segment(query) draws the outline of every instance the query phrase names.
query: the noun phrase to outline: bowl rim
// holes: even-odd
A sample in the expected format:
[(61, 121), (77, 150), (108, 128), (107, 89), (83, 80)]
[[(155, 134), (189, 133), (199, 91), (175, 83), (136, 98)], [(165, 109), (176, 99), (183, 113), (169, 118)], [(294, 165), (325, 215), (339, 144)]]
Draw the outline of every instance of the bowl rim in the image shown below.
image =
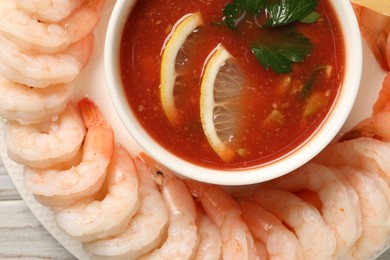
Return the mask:
[(129, 133), (142, 149), (154, 159), (182, 177), (208, 183), (230, 186), (255, 184), (282, 176), (298, 168), (316, 156), (325, 146), (329, 144), (341, 129), (351, 111), (358, 93), (362, 71), (362, 42), (357, 20), (349, 0), (330, 0), (334, 10), (339, 20), (344, 40), (345, 54), (345, 72), (341, 90), (338, 94), (330, 112), (315, 132), (305, 141), (291, 152), (274, 162), (255, 167), (240, 169), (213, 169), (193, 164), (178, 157), (168, 151), (155, 141), (143, 128), (131, 111), (122, 85), (120, 71), (120, 48), (123, 29), (129, 13), (133, 8), (137, 0), (118, 0), (115, 5), (107, 29), (104, 50), (104, 66), (111, 100), (120, 119)]

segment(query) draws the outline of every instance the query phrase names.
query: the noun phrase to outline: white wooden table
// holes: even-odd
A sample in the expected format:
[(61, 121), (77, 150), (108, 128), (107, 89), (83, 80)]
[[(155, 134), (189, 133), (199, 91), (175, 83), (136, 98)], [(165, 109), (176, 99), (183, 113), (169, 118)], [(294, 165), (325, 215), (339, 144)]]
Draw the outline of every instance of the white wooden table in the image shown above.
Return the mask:
[(63, 260), (76, 259), (67, 251), (43, 228), (28, 208), (17, 192), (11, 180), (8, 176), (0, 158), (0, 259), (48, 259)]
[[(15, 188), (11, 180), (8, 176), (0, 158), (0, 259), (46, 259), (65, 260), (75, 259), (72, 255), (63, 248), (40, 224), (29, 210), (25, 203), (21, 198)], [(390, 250), (377, 259), (384, 260), (390, 260)]]

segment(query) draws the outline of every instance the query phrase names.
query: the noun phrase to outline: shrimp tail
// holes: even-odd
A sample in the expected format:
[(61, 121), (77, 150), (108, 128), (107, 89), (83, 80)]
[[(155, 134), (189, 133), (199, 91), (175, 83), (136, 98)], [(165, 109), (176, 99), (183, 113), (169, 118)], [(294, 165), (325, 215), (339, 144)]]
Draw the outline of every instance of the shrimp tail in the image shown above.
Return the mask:
[[(86, 138), (84, 142), (84, 149), (93, 151), (95, 150), (104, 151), (104, 157), (111, 158), (113, 151), (114, 137), (114, 133), (111, 125), (107, 123), (104, 117), (99, 109), (93, 101), (87, 98), (83, 98), (78, 104), (81, 115), (87, 128), (89, 133)], [(101, 140), (102, 137), (106, 138), (106, 140)]]
[(174, 174), (168, 169), (154, 160), (147, 154), (143, 152), (138, 155), (138, 157), (150, 170), (153, 179), (156, 184), (160, 187), (162, 186), (164, 182), (168, 181), (170, 179), (175, 178)]
[(97, 126), (106, 125), (106, 122), (100, 111), (94, 102), (88, 98), (83, 98), (78, 104), (82, 117), (87, 128), (94, 127), (92, 126)]
[(386, 110), (390, 110), (390, 73), (388, 73), (385, 78), (380, 92), (378, 98), (375, 103), (373, 107), (373, 110), (374, 114)]
[(344, 141), (358, 138), (363, 137), (367, 137), (385, 141), (390, 140), (390, 124), (387, 122), (390, 122), (390, 71), (384, 78), (383, 84), (377, 99), (373, 106), (373, 112), (371, 117), (367, 118), (362, 121), (349, 131), (343, 135), (340, 141)]

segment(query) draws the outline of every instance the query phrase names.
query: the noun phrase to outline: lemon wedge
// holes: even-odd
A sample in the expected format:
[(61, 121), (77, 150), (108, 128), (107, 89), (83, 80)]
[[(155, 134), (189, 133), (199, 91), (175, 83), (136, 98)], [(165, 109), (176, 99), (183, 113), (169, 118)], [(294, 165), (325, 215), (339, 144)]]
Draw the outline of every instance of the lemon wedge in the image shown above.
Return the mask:
[(177, 78), (180, 72), (180, 67), (182, 67), (186, 59), (184, 52), (187, 39), (196, 28), (203, 24), (202, 18), (200, 12), (187, 14), (179, 19), (173, 27), (170, 33), (166, 39), (163, 47), (161, 64), (160, 77), (161, 84), (160, 89), (160, 96), (163, 109), (169, 120), (173, 123), (177, 122), (178, 113), (175, 105), (174, 94), (174, 90)]
[(202, 126), (206, 137), (210, 145), (223, 161), (228, 162), (232, 160), (236, 153), (233, 147), (235, 142), (237, 129), (242, 113), (241, 93), (245, 82), (243, 75), (229, 52), (225, 49), (223, 45), (219, 44), (209, 55), (203, 70), (201, 86), (200, 107), (200, 114)]

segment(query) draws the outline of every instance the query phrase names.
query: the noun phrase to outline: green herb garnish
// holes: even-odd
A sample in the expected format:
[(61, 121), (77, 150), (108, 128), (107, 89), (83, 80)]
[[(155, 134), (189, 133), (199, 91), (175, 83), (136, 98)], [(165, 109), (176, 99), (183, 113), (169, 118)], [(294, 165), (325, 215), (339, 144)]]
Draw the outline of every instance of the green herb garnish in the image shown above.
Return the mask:
[(272, 68), (277, 74), (286, 74), (291, 72), (293, 62), (301, 62), (313, 50), (313, 46), (309, 39), (305, 37), (300, 33), (296, 32), (294, 29), (289, 27), (289, 28), (278, 29), (270, 33), (269, 36), (262, 39), (251, 45), (251, 49), (259, 63), (267, 69)]
[(313, 70), (310, 75), (308, 80), (304, 85), (300, 93), (300, 96), (303, 98), (307, 98), (309, 94), (313, 88), (318, 77), (320, 72), (325, 70), (326, 68), (326, 66), (319, 66), (319, 67)]
[(226, 5), (223, 11), (223, 12), (225, 16), (225, 22), (229, 28), (234, 29), (239, 21), (240, 21), (241, 16), (242, 18), (246, 13), (250, 13), (255, 14), (259, 12), (264, 10), (267, 2), (267, 0), (233, 0), (233, 3), (230, 3)]
[(319, 72), (318, 70), (313, 72), (312, 72), (309, 79), (305, 84), (303, 87), (301, 92), (300, 95), (303, 98), (307, 98), (309, 94), (313, 88), (318, 76)]
[(313, 12), (317, 4), (317, 0), (269, 0), (266, 7), (266, 11), (269, 17), (268, 21), (263, 26), (270, 27), (276, 27), (286, 25), (291, 23), (296, 22), (304, 18)]
[(318, 0), (233, 0), (233, 2), (226, 5), (223, 11), (225, 24), (230, 28), (235, 30), (239, 22), (247, 15), (253, 15), (255, 20), (262, 21), (263, 25), (258, 28), (260, 30), (268, 30), (263, 28), (268, 28), (273, 30), (269, 37), (263, 37), (251, 45), (251, 49), (259, 63), (267, 69), (272, 68), (276, 73), (283, 74), (287, 74), (291, 72), (293, 62), (299, 62), (303, 61), (305, 57), (311, 53), (313, 46), (308, 38), (297, 32), (290, 26), (285, 26), (300, 21), (304, 23), (312, 23), (318, 20), (320, 15), (314, 11)]
[(318, 12), (314, 11), (305, 17), (301, 19), (300, 18), (300, 22), (305, 23), (313, 23), (317, 21), (320, 17), (320, 14)]

